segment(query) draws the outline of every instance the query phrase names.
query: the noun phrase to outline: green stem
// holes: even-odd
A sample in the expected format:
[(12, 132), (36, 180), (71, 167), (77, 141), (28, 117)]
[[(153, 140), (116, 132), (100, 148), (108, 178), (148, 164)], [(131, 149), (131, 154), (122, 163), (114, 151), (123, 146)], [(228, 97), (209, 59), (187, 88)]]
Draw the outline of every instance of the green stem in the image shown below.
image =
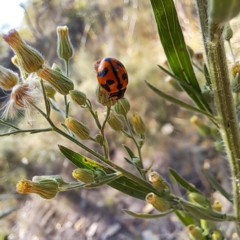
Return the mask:
[(236, 113), (231, 87), (226, 56), (222, 34), (223, 30), (222, 26), (213, 23), (209, 24), (207, 13), (207, 0), (197, 0), (198, 9), (203, 36), (204, 44), (206, 50), (209, 67), (210, 78), (212, 83), (212, 87), (214, 94), (214, 98), (217, 116), (219, 120), (219, 128), (225, 147), (231, 171), (231, 175), (233, 191), (233, 197), (236, 222), (236, 227), (238, 235), (240, 236), (240, 160), (240, 138)]
[[(64, 96), (65, 110), (65, 118), (69, 117), (68, 116), (69, 107), (67, 97), (67, 95)], [(70, 75), (69, 74), (69, 61), (64, 61), (65, 64), (66, 76)]]
[(105, 138), (104, 131), (105, 126), (109, 117), (110, 111), (111, 111), (111, 107), (107, 107), (107, 113), (104, 121), (101, 128), (101, 133), (103, 137), (103, 147), (105, 159), (108, 161), (110, 161), (109, 151), (107, 139)]
[(224, 41), (222, 37), (222, 27), (215, 24), (211, 26), (212, 31), (210, 36), (210, 40), (208, 43), (208, 54), (209, 70), (213, 89), (217, 115), (219, 119), (219, 125), (220, 131), (225, 147), (232, 174), (233, 196), (235, 214), (237, 219), (236, 223), (237, 231), (240, 237), (240, 160), (240, 138), (236, 113), (236, 111), (232, 94), (225, 51), (224, 46)]
[(6, 133), (2, 134), (0, 134), (0, 137), (14, 135), (14, 134), (25, 133), (29, 132), (31, 134), (42, 132), (46, 132), (53, 131), (53, 129), (51, 128), (46, 128), (44, 129), (27, 129), (25, 130), (19, 129), (16, 131)]
[(139, 184), (148, 188), (150, 192), (151, 191), (156, 192), (156, 189), (148, 182), (134, 175), (122, 168), (115, 164), (111, 161), (107, 161), (104, 156), (101, 155), (89, 148), (80, 142), (76, 139), (64, 132), (55, 126), (55, 125), (47, 115), (39, 108), (36, 105), (32, 104), (39, 112), (48, 122), (52, 127), (54, 131), (58, 133), (64, 137), (68, 139), (77, 145), (91, 154), (97, 158), (101, 163), (105, 164), (109, 167), (114, 171), (116, 170), (120, 172), (126, 177)]
[(143, 180), (146, 180), (146, 176), (144, 172), (143, 173), (144, 168), (143, 165), (143, 161), (141, 151), (141, 147), (143, 146), (139, 146), (139, 145), (136, 140), (133, 133), (128, 119), (126, 115), (124, 115), (124, 119), (126, 123), (128, 130), (130, 134), (131, 138), (136, 146), (138, 152), (138, 156), (140, 161), (141, 174), (142, 172), (141, 176), (145, 179)]
[(19, 130), (19, 128), (14, 125), (11, 124), (2, 120), (0, 120), (0, 124), (13, 128), (17, 130)]
[(92, 106), (89, 100), (88, 100), (86, 104), (87, 108), (93, 117), (96, 123), (98, 128), (99, 128), (100, 131), (101, 129), (101, 125), (99, 121), (98, 116), (97, 117), (94, 111), (93, 112)]
[(234, 64), (235, 62), (235, 57), (233, 52), (232, 47), (230, 40), (227, 41), (230, 49), (233, 61)]

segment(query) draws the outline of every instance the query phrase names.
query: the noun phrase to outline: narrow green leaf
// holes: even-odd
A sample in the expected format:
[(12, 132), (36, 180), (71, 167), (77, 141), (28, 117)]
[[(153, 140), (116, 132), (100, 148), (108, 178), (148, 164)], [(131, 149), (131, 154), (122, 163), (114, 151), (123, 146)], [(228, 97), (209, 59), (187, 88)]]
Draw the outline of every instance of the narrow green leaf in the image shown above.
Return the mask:
[(129, 155), (132, 160), (135, 156), (131, 149), (127, 146), (125, 145), (122, 146), (125, 148)]
[(233, 203), (233, 201), (231, 195), (225, 191), (225, 190), (211, 175), (204, 169), (202, 170), (205, 176), (210, 184), (214, 189), (219, 191), (229, 202)]
[(125, 157), (124, 158), (129, 164), (134, 165), (132, 162), (133, 161), (131, 161)]
[[(153, 10), (155, 18), (157, 25), (159, 36), (164, 50), (169, 64), (174, 75), (183, 80), (190, 85), (201, 95), (201, 90), (195, 75), (189, 54), (184, 39), (181, 27), (179, 23), (177, 13), (174, 4), (173, 0), (150, 0)], [(210, 108), (206, 102), (193, 92), (189, 90), (190, 89), (182, 85), (183, 88), (193, 100), (199, 108), (206, 111), (211, 112)]]
[(199, 190), (192, 186), (192, 185), (179, 175), (178, 176), (177, 172), (170, 168), (169, 171), (170, 173), (179, 184), (185, 189), (190, 192), (194, 192), (202, 194)]
[(188, 225), (195, 224), (195, 222), (194, 218), (193, 218), (187, 213), (180, 211), (175, 211), (175, 213), (182, 223), (187, 227)]
[(146, 81), (145, 81), (148, 86), (157, 94), (161, 97), (168, 101), (169, 101), (182, 107), (186, 109), (200, 113), (208, 117), (209, 118), (213, 119), (215, 121), (214, 117), (212, 115), (205, 111), (197, 108), (182, 101), (167, 94), (156, 88), (152, 85)]
[(211, 81), (209, 72), (207, 67), (205, 63), (204, 65), (204, 77), (205, 75), (206, 84), (207, 86), (211, 86)]
[(139, 213), (135, 213), (131, 211), (124, 209), (122, 209), (123, 212), (133, 217), (143, 219), (152, 219), (164, 217), (168, 215), (173, 212), (173, 211), (174, 210), (170, 211), (160, 214), (149, 214)]
[(159, 68), (167, 74), (176, 80), (181, 84), (179, 85), (185, 86), (183, 87), (190, 89), (188, 90), (193, 92), (200, 97), (202, 97), (200, 93), (196, 91), (193, 87), (181, 79), (176, 76), (172, 73), (160, 65), (158, 65)]
[[(131, 180), (124, 176), (123, 176), (107, 184), (110, 186), (130, 196), (143, 200), (145, 200), (146, 195), (150, 192), (152, 192), (152, 190), (145, 187)], [(105, 172), (109, 174), (110, 173), (114, 173), (115, 171), (111, 168), (106, 165), (101, 164), (95, 161), (81, 155), (63, 146), (59, 145), (59, 148), (62, 153), (75, 165), (80, 168), (86, 168), (92, 170), (101, 169)]]

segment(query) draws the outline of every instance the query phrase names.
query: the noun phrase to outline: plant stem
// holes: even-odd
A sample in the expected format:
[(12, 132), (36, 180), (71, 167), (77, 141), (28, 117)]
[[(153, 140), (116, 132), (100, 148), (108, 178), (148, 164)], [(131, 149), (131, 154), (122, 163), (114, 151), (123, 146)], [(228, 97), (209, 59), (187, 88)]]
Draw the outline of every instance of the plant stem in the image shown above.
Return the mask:
[[(234, 203), (234, 207), (237, 220), (237, 230), (240, 237), (240, 160), (240, 138), (239, 133), (238, 124), (234, 102), (231, 90), (230, 82), (223, 40), (221, 35), (222, 29), (218, 27), (213, 35), (214, 35), (210, 41), (208, 44), (208, 48), (209, 70), (213, 88), (217, 114), (219, 118), (219, 123), (220, 131), (222, 138), (224, 142), (227, 155), (231, 170), (232, 178), (233, 191)], [(218, 41), (216, 44), (216, 36), (218, 37)], [(213, 39), (215, 42), (212, 42)]]
[[(68, 104), (67, 95), (64, 96), (65, 110), (65, 118), (69, 117), (68, 116), (69, 105)], [(68, 77), (69, 73), (69, 61), (64, 61), (65, 65), (66, 76)]]
[(137, 148), (138, 154), (138, 155), (140, 162), (139, 164), (141, 169), (140, 168), (141, 172), (141, 176), (142, 176), (144, 180), (146, 180), (146, 176), (144, 172), (142, 171), (144, 170), (142, 157), (141, 150), (141, 145), (140, 147), (136, 140), (133, 134), (129, 121), (126, 115), (125, 114), (124, 119), (125, 121), (129, 132), (131, 137), (131, 138), (135, 144)]
[(109, 117), (110, 111), (111, 111), (111, 107), (107, 107), (107, 113), (104, 121), (101, 128), (101, 133), (103, 137), (103, 147), (105, 159), (108, 161), (110, 161), (109, 152), (108, 143), (106, 137), (105, 139), (104, 130), (105, 126)]
[(141, 185), (146, 187), (151, 191), (156, 193), (156, 189), (148, 182), (134, 175), (122, 168), (115, 164), (111, 161), (107, 161), (104, 157), (86, 146), (80, 142), (76, 139), (64, 132), (55, 126), (55, 125), (47, 115), (40, 109), (37, 106), (33, 105), (39, 112), (48, 122), (52, 127), (54, 131), (73, 142), (77, 145), (91, 154), (97, 158), (101, 163), (106, 164), (107, 164), (107, 166), (112, 168), (112, 170), (116, 170), (120, 172), (126, 177), (137, 183), (141, 184)]
[[(224, 42), (222, 34), (223, 30), (222, 26), (215, 23), (209, 24), (207, 20), (208, 19), (207, 12), (207, 0), (197, 0), (198, 7), (201, 26), (202, 28), (204, 43), (207, 55), (210, 77), (212, 84), (212, 89), (214, 93), (214, 98), (217, 116), (219, 120), (219, 130), (224, 143), (231, 171), (231, 175), (233, 192), (233, 198), (236, 221), (236, 227), (238, 235), (240, 236), (240, 160), (240, 138), (237, 117), (231, 87), (225, 50), (224, 47)], [(206, 23), (209, 27), (207, 28)]]

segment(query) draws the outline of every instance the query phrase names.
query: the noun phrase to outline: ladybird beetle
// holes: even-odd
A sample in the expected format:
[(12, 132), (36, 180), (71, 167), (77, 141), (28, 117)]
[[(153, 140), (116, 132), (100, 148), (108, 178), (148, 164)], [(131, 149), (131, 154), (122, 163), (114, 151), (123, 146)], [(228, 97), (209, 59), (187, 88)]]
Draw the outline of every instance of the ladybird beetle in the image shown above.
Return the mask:
[(126, 70), (124, 66), (121, 62), (114, 58), (107, 57), (102, 59), (98, 60), (94, 63), (94, 67), (97, 73), (97, 78), (99, 83), (104, 90), (108, 93), (109, 93), (109, 98), (112, 100), (117, 100), (123, 97), (128, 83), (128, 75)]

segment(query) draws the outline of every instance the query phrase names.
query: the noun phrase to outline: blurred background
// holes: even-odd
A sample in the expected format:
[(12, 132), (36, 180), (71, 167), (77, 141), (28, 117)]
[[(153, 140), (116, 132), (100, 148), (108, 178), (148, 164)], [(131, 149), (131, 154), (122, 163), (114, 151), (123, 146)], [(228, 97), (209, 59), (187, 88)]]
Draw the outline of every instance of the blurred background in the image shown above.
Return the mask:
[[(68, 25), (71, 41), (76, 52), (70, 63), (70, 76), (74, 82), (75, 88), (86, 93), (102, 119), (104, 108), (94, 99), (97, 82), (93, 64), (97, 59), (107, 56), (118, 58), (127, 68), (129, 76), (129, 84), (125, 95), (131, 103), (131, 112), (138, 112), (143, 118), (147, 127), (146, 140), (143, 150), (144, 164), (146, 168), (150, 166), (171, 182), (168, 173), (169, 166), (174, 169), (208, 196), (215, 194), (205, 179), (201, 171), (202, 167), (209, 169), (225, 188), (230, 189), (229, 179), (225, 177), (228, 173), (224, 157), (217, 153), (212, 138), (202, 138), (189, 120), (193, 114), (163, 100), (149, 90), (143, 80), (148, 81), (165, 92), (193, 104), (185, 94), (174, 89), (166, 76), (156, 65), (166, 65), (166, 59), (159, 40), (151, 8), (150, 1), (126, 0), (27, 0), (23, 1), (9, 0), (4, 3), (0, 10), (0, 32), (5, 33), (12, 28), (16, 28), (27, 43), (39, 50), (43, 55), (50, 66), (55, 63), (64, 68), (63, 62), (57, 57), (56, 49), (57, 43), (56, 27)], [(128, 209), (132, 211), (149, 213), (154, 212), (145, 202), (129, 197), (107, 186), (90, 190), (84, 189), (61, 193), (53, 200), (46, 200), (34, 195), (21, 196), (15, 192), (16, 183), (21, 179), (31, 179), (36, 175), (48, 175), (59, 174), (67, 181), (73, 181), (71, 174), (74, 167), (58, 150), (57, 144), (61, 144), (90, 157), (86, 152), (54, 133), (43, 133), (34, 135), (22, 134), (1, 138), (0, 151), (0, 212), (15, 206), (19, 208), (7, 216), (0, 218), (0, 239), (32, 239), (36, 240), (53, 239), (143, 239), (186, 239), (185, 230), (174, 214), (161, 219), (151, 220), (143, 220), (135, 219), (123, 213), (121, 209)], [(191, 0), (177, 0), (176, 6), (187, 44), (197, 53), (203, 53), (195, 6)], [(108, 127), (105, 132), (109, 142), (112, 161), (136, 174), (135, 170), (125, 162), (126, 153), (121, 144), (127, 144), (132, 150), (136, 151), (133, 144), (121, 134), (114, 132)], [(70, 107), (70, 114), (90, 127), (92, 136), (98, 133), (90, 114), (72, 103)], [(0, 65), (18, 71), (11, 62), (14, 53), (0, 37)], [(26, 130), (30, 127), (26, 119), (23, 117), (13, 122)], [(49, 125), (38, 115), (32, 125), (36, 127)], [(185, 197), (186, 193), (172, 182), (172, 190), (180, 196)], [(218, 196), (223, 205), (224, 212), (232, 210), (225, 200)], [(53, 121), (64, 122), (58, 113), (52, 112)], [(233, 38), (233, 44), (237, 54), (240, 48), (237, 38)], [(203, 75), (196, 69), (200, 84), (203, 84)], [(84, 142), (97, 151), (101, 150), (92, 143)], [(6, 93), (1, 91), (1, 104), (5, 101)], [(60, 95), (56, 97), (60, 104), (64, 101)], [(0, 125), (0, 131), (5, 132), (6, 128)], [(206, 119), (199, 116), (202, 122), (207, 123)]]

